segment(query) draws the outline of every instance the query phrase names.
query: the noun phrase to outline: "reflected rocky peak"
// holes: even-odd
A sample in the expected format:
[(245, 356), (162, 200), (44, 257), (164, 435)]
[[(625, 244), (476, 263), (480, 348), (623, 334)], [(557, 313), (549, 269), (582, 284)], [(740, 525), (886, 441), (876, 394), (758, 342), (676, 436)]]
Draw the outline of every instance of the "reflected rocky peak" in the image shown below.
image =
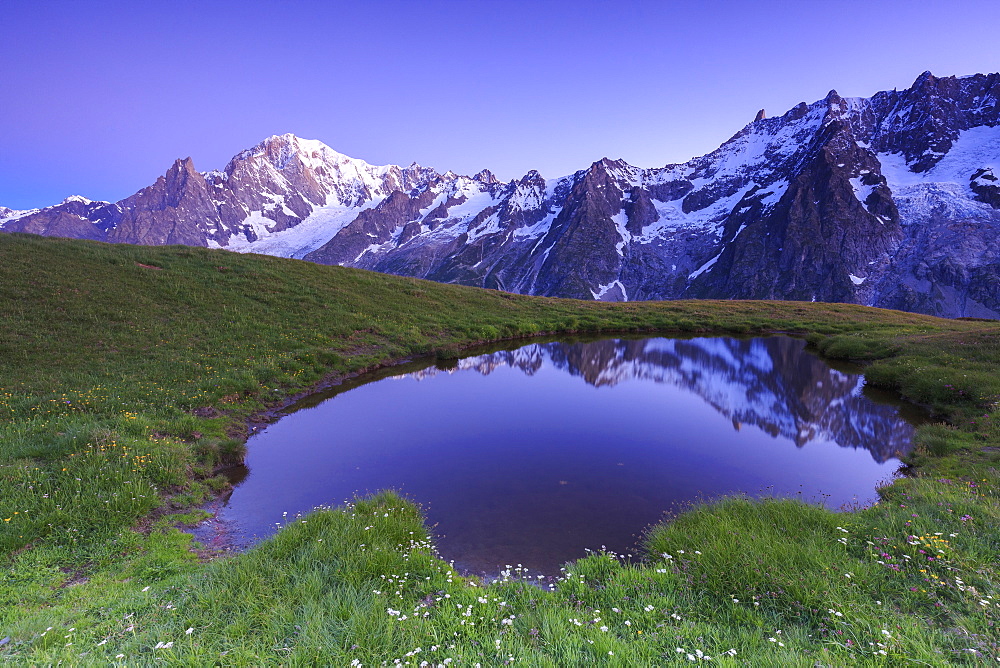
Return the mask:
[[(912, 427), (897, 415), (895, 407), (874, 403), (862, 394), (863, 376), (837, 371), (804, 350), (805, 341), (784, 337), (742, 339), (720, 338), (607, 340), (584, 343), (542, 343), (461, 359), (448, 373), (471, 370), (487, 375), (501, 368), (513, 368), (534, 376), (546, 363), (600, 388), (635, 380), (670, 384), (691, 391), (733, 422), (735, 430), (750, 424), (773, 436), (787, 438), (801, 447), (813, 441), (831, 441), (843, 447), (866, 448), (880, 464), (909, 450)], [(424, 378), (442, 373), (440, 369), (430, 368), (407, 376)]]

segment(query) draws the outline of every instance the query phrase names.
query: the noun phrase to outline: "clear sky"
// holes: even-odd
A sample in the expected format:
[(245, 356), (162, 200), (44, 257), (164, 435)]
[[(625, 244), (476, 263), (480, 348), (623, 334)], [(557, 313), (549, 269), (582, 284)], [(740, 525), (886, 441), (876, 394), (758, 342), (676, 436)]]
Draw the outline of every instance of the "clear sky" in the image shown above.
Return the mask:
[(111, 201), (126, 197), (164, 173), (175, 158), (191, 156), (199, 170), (221, 169), (234, 154), (272, 134), (291, 132), (374, 164), (420, 164), (471, 175), (487, 166), (505, 181), (537, 168), (546, 178), (567, 175), (607, 155), (646, 168), (681, 161), (713, 150), (763, 109), (779, 115), (799, 102), (820, 100), (832, 87), (845, 96), (869, 96), (879, 90), (908, 87), (924, 69), (939, 76), (1000, 71), (1000, 3), (995, 0), (811, 0), (561, 1), (421, 1), (337, 0), (120, 2), (91, 0), (0, 0), (0, 207), (25, 208), (52, 205), (73, 194)]

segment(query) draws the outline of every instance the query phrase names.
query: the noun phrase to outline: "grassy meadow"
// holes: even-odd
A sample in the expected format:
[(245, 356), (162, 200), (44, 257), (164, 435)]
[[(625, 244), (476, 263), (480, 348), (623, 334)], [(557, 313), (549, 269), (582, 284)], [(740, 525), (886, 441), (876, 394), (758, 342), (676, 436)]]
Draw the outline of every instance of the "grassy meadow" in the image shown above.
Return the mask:
[[(526, 297), (282, 259), (184, 247), (119, 246), (19, 235), (0, 235), (0, 584), (0, 661), (29, 665), (277, 665), (622, 666), (691, 664), (820, 666), (976, 665), (1000, 662), (1000, 513), (997, 466), (1000, 461), (1000, 322), (944, 319), (850, 305), (789, 302), (689, 301), (612, 304)], [(647, 531), (644, 562), (626, 565), (614, 554), (596, 553), (567, 566), (561, 578), (534, 582), (513, 568), (493, 584), (463, 577), (437, 556), (418, 507), (390, 492), (298, 518), (272, 538), (240, 555), (212, 555), (179, 528), (205, 516), (198, 508), (229, 485), (218, 470), (242, 459), (248, 419), (322, 384), (413, 357), (453, 358), (475, 343), (556, 333), (801, 334), (826, 357), (864, 362), (867, 380), (927, 407), (935, 421), (919, 429), (907, 476), (882, 489), (878, 505), (839, 514), (794, 501), (731, 499), (695, 508)]]

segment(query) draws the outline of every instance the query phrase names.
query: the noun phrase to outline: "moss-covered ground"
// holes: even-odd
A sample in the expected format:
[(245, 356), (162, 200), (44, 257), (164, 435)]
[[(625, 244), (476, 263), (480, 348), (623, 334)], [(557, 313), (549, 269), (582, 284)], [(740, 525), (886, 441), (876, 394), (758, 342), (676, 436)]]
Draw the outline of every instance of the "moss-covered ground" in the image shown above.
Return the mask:
[[(725, 665), (975, 665), (1000, 659), (1000, 509), (998, 505), (1000, 325), (992, 321), (949, 320), (848, 305), (781, 302), (695, 301), (613, 304), (525, 297), (280, 259), (190, 248), (117, 246), (16, 235), (0, 235), (0, 555), (0, 660), (31, 665), (469, 665), (662, 665), (707, 662)], [(895, 390), (930, 409), (936, 420), (919, 431), (909, 475), (884, 488), (875, 506), (840, 515), (794, 501), (733, 499), (694, 509), (648, 531), (645, 562), (626, 566), (612, 554), (597, 554), (567, 566), (563, 579), (542, 583), (526, 581), (516, 570), (490, 585), (463, 577), (435, 555), (418, 508), (390, 493), (310, 514), (244, 554), (211, 559), (175, 526), (199, 520), (198, 505), (227, 486), (217, 469), (241, 458), (248, 418), (318, 384), (413, 356), (454, 357), (474, 343), (549, 333), (799, 333), (827, 357), (864, 361), (868, 382)]]

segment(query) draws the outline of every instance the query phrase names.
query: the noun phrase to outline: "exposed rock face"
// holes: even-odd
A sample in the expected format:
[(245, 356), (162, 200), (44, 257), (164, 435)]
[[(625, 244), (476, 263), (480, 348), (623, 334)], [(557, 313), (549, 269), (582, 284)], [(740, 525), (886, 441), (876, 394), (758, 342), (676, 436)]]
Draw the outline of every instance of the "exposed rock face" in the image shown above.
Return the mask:
[(825, 99), (768, 119), (763, 113), (714, 152), (682, 164), (647, 170), (605, 158), (570, 176), (547, 180), (533, 170), (520, 179), (501, 184), (487, 169), (472, 178), (419, 167), (375, 167), (339, 154), (322, 144), (288, 135), (272, 137), (235, 157), (222, 172), (198, 173), (189, 160), (178, 161), (155, 184), (114, 205), (75, 198), (36, 212), (0, 212), (0, 229), (132, 243), (183, 243), (273, 254), (523, 293), (607, 300), (703, 298), (769, 298), (860, 303), (951, 316), (1000, 317), (1000, 258), (995, 240), (1000, 229), (1000, 74), (939, 78), (924, 72), (909, 89), (845, 100), (833, 90)]
[(0, 230), (7, 232), (23, 232), (44, 235), (107, 241), (107, 230), (115, 226), (120, 217), (120, 212), (116, 205), (105, 202), (94, 202), (79, 196), (71, 196), (58, 205), (40, 210), (16, 212), (5, 208), (0, 210)]
[(994, 173), (993, 168), (989, 167), (984, 167), (976, 171), (970, 178), (970, 188), (975, 194), (975, 199), (988, 204), (996, 209), (1000, 209), (1000, 179)]
[(853, 302), (859, 287), (849, 277), (857, 273), (865, 277), (869, 261), (885, 256), (903, 239), (897, 211), (875, 156), (859, 146), (851, 125), (842, 115), (846, 102), (833, 92), (825, 99), (826, 109), (820, 107), (811, 112), (820, 124), (812, 139), (817, 148), (796, 153), (798, 167), (779, 200), (768, 210), (753, 211), (726, 222), (729, 230), (738, 225), (731, 240), (724, 246), (713, 269), (692, 283), (692, 294), (723, 294), (739, 298), (767, 298)]

